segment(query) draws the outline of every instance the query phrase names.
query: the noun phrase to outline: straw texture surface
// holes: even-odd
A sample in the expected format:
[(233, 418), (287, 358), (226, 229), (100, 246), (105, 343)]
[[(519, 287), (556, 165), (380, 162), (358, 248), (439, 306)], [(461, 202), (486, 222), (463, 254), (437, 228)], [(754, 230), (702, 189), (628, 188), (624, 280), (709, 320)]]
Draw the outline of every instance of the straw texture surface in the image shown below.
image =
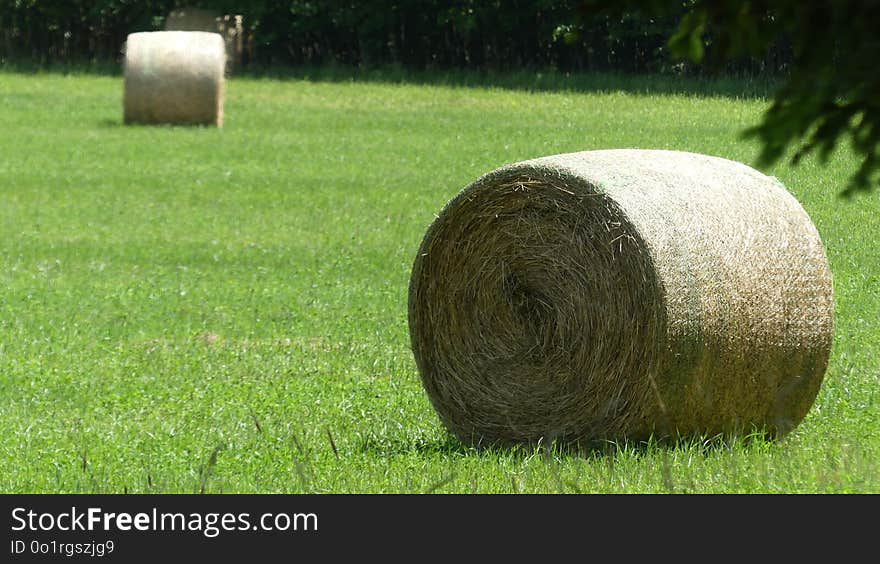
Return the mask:
[(133, 32), (126, 40), (124, 67), (124, 123), (139, 123), (202, 124), (222, 126), (226, 55), (224, 39), (217, 33), (186, 31)]
[(553, 439), (591, 441), (764, 432), (776, 437), (788, 433), (805, 418), (821, 385), (830, 352), (833, 322), (832, 277), (820, 235), (802, 207), (777, 180), (737, 162), (693, 153), (655, 150), (601, 150), (551, 156), (509, 165), (480, 177), (449, 202), (426, 232), (412, 269), (409, 293), (409, 322), (412, 348), (425, 389), (445, 426), (469, 444), (519, 443)]

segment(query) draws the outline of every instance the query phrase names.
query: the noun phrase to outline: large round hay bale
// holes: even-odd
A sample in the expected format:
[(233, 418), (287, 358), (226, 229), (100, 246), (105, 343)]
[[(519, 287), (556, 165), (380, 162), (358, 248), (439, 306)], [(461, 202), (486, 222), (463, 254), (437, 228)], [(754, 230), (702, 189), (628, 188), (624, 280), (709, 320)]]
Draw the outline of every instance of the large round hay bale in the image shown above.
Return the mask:
[(124, 123), (204, 124), (222, 127), (226, 53), (223, 38), (217, 33), (185, 31), (135, 32), (128, 35), (125, 48), (124, 71)]
[(509, 165), (480, 177), (449, 202), (429, 228), (414, 261), (409, 290), (409, 320), (412, 348), (425, 389), (444, 424), (462, 440), (472, 444), (514, 443), (556, 439), (585, 441), (624, 440), (762, 432), (779, 437), (803, 420), (820, 388), (830, 352), (833, 314), (832, 277), (822, 242), (808, 215), (781, 183), (745, 165), (720, 158), (684, 152), (653, 150), (601, 150), (551, 156)]

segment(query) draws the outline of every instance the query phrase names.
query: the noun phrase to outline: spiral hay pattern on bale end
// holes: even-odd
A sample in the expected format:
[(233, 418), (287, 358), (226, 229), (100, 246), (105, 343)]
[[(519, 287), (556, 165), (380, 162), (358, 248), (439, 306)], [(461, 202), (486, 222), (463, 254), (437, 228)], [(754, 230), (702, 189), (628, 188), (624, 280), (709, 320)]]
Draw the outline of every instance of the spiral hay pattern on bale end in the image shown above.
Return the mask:
[(217, 33), (186, 31), (136, 32), (128, 36), (125, 48), (124, 71), (124, 122), (148, 124), (198, 124), (222, 126), (225, 89), (225, 76), (226, 54), (223, 38)]
[(802, 421), (818, 393), (830, 353), (833, 315), (832, 278), (822, 241), (805, 211), (778, 181), (737, 162), (693, 153), (652, 150), (602, 150), (551, 156), (505, 166), (476, 180), (450, 201), (427, 231), (414, 262), (409, 289), (409, 320), (412, 348), (425, 389), (444, 424), (467, 444), (512, 444), (554, 439), (589, 441), (739, 433), (759, 430), (780, 437)]

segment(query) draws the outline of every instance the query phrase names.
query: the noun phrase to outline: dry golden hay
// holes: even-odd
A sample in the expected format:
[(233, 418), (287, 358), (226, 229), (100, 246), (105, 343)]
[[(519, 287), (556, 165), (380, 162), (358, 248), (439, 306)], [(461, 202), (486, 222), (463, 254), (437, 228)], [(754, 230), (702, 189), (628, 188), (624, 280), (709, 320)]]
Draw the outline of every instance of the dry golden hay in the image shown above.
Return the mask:
[(184, 31), (137, 32), (128, 35), (125, 48), (124, 71), (124, 123), (140, 123), (201, 124), (222, 126), (225, 88), (225, 69), (226, 53), (223, 39), (218, 33)]
[(779, 438), (798, 425), (809, 411), (823, 380), (831, 348), (833, 316), (832, 276), (820, 236), (803, 208), (778, 181), (738, 162), (692, 153), (655, 150), (599, 150), (551, 156), (509, 165), (480, 177), (449, 202), (425, 234), (412, 269), (408, 299), (411, 345), (424, 386), (442, 422), (464, 442), (472, 444), (508, 444), (555, 440), (576, 441), (631, 440), (760, 432)]

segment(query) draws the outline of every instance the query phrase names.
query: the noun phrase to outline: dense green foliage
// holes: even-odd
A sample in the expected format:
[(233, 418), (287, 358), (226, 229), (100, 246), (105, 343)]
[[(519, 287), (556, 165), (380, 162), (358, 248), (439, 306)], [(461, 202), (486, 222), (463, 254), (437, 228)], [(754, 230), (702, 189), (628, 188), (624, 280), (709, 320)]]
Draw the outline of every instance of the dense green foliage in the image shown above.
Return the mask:
[(778, 45), (781, 36), (792, 49), (793, 63), (762, 122), (746, 133), (762, 141), (761, 163), (769, 165), (788, 155), (794, 163), (814, 151), (825, 162), (841, 142), (848, 142), (862, 160), (843, 193), (848, 195), (880, 185), (880, 73), (876, 70), (880, 55), (880, 3), (872, 0), (826, 0), (805, 2), (798, 0), (691, 0), (683, 13), (679, 2), (624, 0), (585, 0), (583, 11), (614, 17), (637, 14), (643, 17), (679, 17), (679, 24), (669, 38), (669, 48), (675, 56), (697, 62), (707, 59), (711, 63), (764, 56)]
[[(578, 11), (579, 2), (572, 0), (434, 0), (426, 2), (411, 0), (366, 0), (358, 3), (345, 0), (230, 1), (128, 0), (0, 0), (0, 58), (27, 59), (42, 62), (56, 62), (115, 59), (128, 32), (161, 29), (168, 12), (182, 6), (196, 6), (222, 13), (242, 13), (250, 40), (247, 58), (261, 64), (308, 64), (335, 63), (369, 65), (397, 64), (411, 68), (466, 67), (474, 69), (508, 69), (526, 66), (578, 70), (662, 71), (678, 63), (669, 58), (665, 44), (677, 21), (675, 17), (686, 8), (681, 3), (676, 13), (660, 17), (629, 14), (588, 16)], [(773, 61), (776, 67), (782, 64), (781, 59)]]
[(0, 73), (0, 432), (0, 491), (10, 492), (880, 492), (880, 217), (880, 192), (867, 194), (859, 202), (838, 200), (829, 188), (841, 185), (857, 158), (846, 148), (824, 168), (809, 156), (796, 169), (781, 164), (765, 171), (783, 180), (809, 213), (825, 243), (835, 278), (835, 337), (831, 362), (819, 396), (802, 425), (781, 442), (700, 440), (675, 447), (619, 445), (602, 452), (526, 449), (476, 452), (447, 437), (421, 386), (409, 346), (406, 299), (410, 270), (420, 239), (443, 204), (478, 175), (513, 161), (561, 152), (617, 147), (682, 149), (751, 162), (759, 148), (757, 142), (737, 140), (737, 132), (757, 122), (769, 103), (732, 80), (708, 83), (669, 77), (526, 75), (494, 79), (506, 88), (443, 85), (476, 83), (481, 76), (423, 75), (361, 81), (325, 70), (298, 73), (312, 79), (230, 79), (224, 128), (122, 127), (120, 77)]

